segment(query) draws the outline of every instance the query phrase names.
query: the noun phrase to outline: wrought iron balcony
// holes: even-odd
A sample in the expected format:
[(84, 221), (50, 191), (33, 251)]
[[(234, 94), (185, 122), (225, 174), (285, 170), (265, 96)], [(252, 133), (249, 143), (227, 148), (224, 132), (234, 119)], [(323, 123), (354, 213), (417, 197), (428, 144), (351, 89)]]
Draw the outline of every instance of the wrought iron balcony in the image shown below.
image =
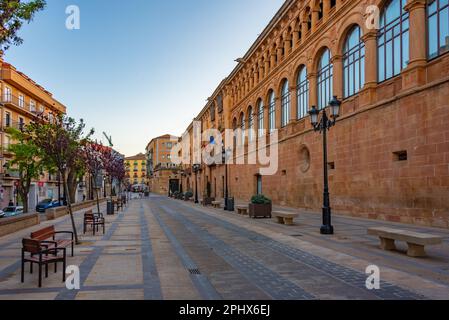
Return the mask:
[(4, 105), (11, 108), (15, 109), (17, 111), (22, 112), (26, 112), (32, 115), (37, 115), (38, 113), (37, 109), (36, 104), (33, 105), (29, 103), (27, 103), (22, 99), (18, 97), (11, 94), (1, 94), (0, 102)]

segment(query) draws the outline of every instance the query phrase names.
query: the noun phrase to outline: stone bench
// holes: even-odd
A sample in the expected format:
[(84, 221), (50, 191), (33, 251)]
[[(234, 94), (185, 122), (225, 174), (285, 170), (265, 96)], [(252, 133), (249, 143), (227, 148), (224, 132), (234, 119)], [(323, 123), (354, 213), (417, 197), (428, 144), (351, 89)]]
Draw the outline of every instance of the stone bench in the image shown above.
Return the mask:
[(248, 215), (248, 211), (249, 209), (248, 205), (236, 205), (235, 208), (237, 209), (237, 213), (243, 215)]
[(426, 256), (425, 249), (425, 245), (436, 245), (442, 243), (442, 237), (434, 235), (415, 232), (384, 227), (377, 227), (373, 228), (369, 228), (367, 234), (377, 236), (381, 239), (381, 248), (384, 250), (396, 250), (395, 240), (400, 241), (404, 241), (408, 244), (408, 248), (407, 255), (413, 257), (422, 257)]
[(214, 208), (220, 208), (222, 203), (221, 201), (212, 201), (212, 204)]
[(278, 223), (288, 225), (294, 225), (293, 220), (295, 218), (299, 217), (299, 215), (298, 213), (294, 213), (283, 211), (273, 211), (272, 214), (272, 216), (277, 218), (278, 222)]

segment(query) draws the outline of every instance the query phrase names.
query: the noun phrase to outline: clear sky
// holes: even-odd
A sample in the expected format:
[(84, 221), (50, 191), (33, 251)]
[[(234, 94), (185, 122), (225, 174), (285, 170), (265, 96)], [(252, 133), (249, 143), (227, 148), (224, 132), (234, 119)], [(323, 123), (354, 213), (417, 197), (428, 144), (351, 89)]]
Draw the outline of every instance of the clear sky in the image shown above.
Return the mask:
[[(78, 119), (83, 118), (89, 127), (95, 127), (97, 138), (102, 139), (102, 131), (112, 136), (114, 147), (128, 156), (143, 152), (151, 138), (164, 134), (180, 135), (205, 104), (207, 99), (219, 84), (235, 67), (234, 59), (243, 56), (282, 4), (283, 0), (55, 0), (47, 0), (47, 8), (38, 14), (30, 25), (25, 25), (20, 33), (25, 43), (18, 47), (12, 47), (5, 53), (5, 59), (54, 94), (55, 98), (67, 106), (69, 115)], [(81, 16), (81, 30), (68, 30), (65, 26), (66, 16), (65, 10), (68, 5), (78, 5)]]

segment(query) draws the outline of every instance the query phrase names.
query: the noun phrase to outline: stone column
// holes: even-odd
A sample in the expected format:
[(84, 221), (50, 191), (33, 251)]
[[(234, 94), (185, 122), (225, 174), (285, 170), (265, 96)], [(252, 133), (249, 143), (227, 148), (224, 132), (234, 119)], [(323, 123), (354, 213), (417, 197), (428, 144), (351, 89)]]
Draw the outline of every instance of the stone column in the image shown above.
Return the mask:
[(274, 69), (276, 66), (276, 52), (274, 52), (274, 48), (272, 54), (271, 52), (270, 61), (270, 71)]
[(256, 68), (254, 69), (253, 78), (253, 86), (256, 86), (257, 85), (259, 81), (259, 77), (258, 68)]
[(270, 70), (270, 62), (269, 58), (272, 58), (268, 56), (268, 52), (266, 55), (265, 53), (265, 60), (264, 73), (264, 77), (265, 79), (268, 75)]
[(420, 65), (427, 62), (427, 55), (426, 46), (427, 42), (426, 31), (426, 0), (409, 0), (407, 4), (404, 9), (409, 12), (410, 25), (409, 38), (410, 61), (409, 66)]
[(283, 36), (284, 41), (283, 46), (284, 44), (284, 56), (286, 56), (290, 54), (291, 50), (291, 45), (292, 47), (291, 40), (291, 35), (286, 32), (284, 32), (284, 38)]
[(425, 67), (427, 60), (427, 40), (426, 17), (426, 0), (409, 0), (404, 9), (409, 12), (409, 64), (403, 73), (402, 82), (404, 89), (424, 84), (426, 80), (425, 71)]
[(299, 26), (295, 21), (291, 26), (293, 31), (292, 38), (292, 51), (293, 51), (298, 47), (299, 43)]
[(308, 29), (308, 20), (307, 22), (308, 16), (306, 16), (304, 21), (301, 22), (302, 26), (301, 28), (302, 30), (302, 34), (303, 32), (302, 36), (304, 37), (304, 35)]
[(360, 100), (359, 102), (361, 106), (370, 104), (374, 102), (376, 97), (376, 89), (378, 81), (377, 68), (378, 67), (377, 60), (378, 51), (377, 50), (377, 30), (374, 29), (369, 31), (369, 32), (362, 36), (362, 40), (365, 46), (365, 83), (362, 89), (359, 94)]
[(311, 25), (312, 25), (311, 29), (312, 33), (315, 32), (317, 23), (318, 21), (319, 14), (319, 10), (317, 9), (313, 9), (312, 12), (312, 20)]
[(280, 40), (278, 40), (277, 43), (277, 61), (279, 64), (282, 60), (283, 56), (283, 42), (282, 44)]
[(329, 13), (330, 7), (330, 0), (323, 0), (323, 18), (327, 18)]
[(331, 61), (333, 65), (333, 95), (338, 97), (337, 98), (342, 101), (343, 96), (343, 57), (340, 55), (336, 55), (331, 58)]

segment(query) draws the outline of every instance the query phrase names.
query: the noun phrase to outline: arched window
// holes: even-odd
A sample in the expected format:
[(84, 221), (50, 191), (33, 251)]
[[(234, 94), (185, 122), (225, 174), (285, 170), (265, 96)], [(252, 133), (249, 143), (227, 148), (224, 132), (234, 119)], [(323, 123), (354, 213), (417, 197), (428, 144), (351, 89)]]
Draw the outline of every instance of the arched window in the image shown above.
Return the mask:
[(318, 103), (318, 108), (321, 109), (325, 108), (330, 100), (332, 99), (333, 91), (333, 79), (332, 81), (333, 73), (333, 66), (331, 62), (331, 55), (329, 49), (326, 49), (322, 54), (319, 61), (317, 76), (317, 81)]
[(275, 96), (274, 91), (271, 91), (269, 95), (269, 108), (268, 112), (269, 120), (269, 131), (270, 133), (274, 131), (276, 128), (275, 114), (276, 110), (275, 101)]
[(253, 111), (251, 105), (248, 110), (248, 139), (251, 143), (253, 141), (254, 135), (253, 136), (254, 124)]
[(257, 107), (258, 111), (258, 136), (260, 137), (264, 135), (264, 109), (263, 100), (261, 99), (259, 99)]
[[(378, 36), (378, 79), (380, 83), (399, 74), (403, 68), (407, 66), (409, 58), (409, 14), (403, 8), (406, 3), (406, 0), (391, 0), (384, 9), (380, 18), (380, 26)], [(418, 37), (423, 35), (414, 35)]]
[(286, 126), (289, 122), (290, 106), (290, 99), (289, 84), (288, 80), (285, 80), (282, 87), (281, 106), (281, 125), (282, 127)]
[(429, 0), (428, 3), (428, 48), (428, 52), (429, 60), (449, 51), (449, 0)]
[(302, 66), (298, 74), (297, 81), (297, 118), (300, 119), (305, 117), (308, 115), (309, 87), (309, 82), (307, 78), (307, 70), (305, 66)]
[(343, 59), (344, 77), (344, 96), (345, 98), (353, 95), (360, 91), (365, 82), (365, 49), (364, 42), (361, 40), (362, 32), (358, 25), (353, 27), (351, 31), (349, 32), (345, 43)]
[(245, 142), (245, 115), (242, 111), (240, 118), (240, 122), (241, 136), (241, 143), (244, 144)]

